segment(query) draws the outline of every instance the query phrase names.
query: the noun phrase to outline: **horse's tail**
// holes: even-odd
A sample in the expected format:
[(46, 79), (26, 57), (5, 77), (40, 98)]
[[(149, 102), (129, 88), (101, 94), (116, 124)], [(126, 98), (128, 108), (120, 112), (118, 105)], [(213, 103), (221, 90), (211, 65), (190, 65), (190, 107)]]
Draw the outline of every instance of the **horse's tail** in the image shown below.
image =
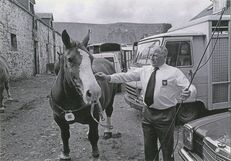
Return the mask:
[(10, 78), (9, 73), (9, 67), (6, 60), (3, 56), (0, 56), (0, 75), (1, 73), (0, 77), (2, 78), (0, 78), (2, 82), (8, 82), (9, 80), (9, 76)]
[(5, 67), (7, 72), (9, 73), (9, 66), (6, 59), (4, 59), (6, 58), (0, 55), (0, 63), (3, 64), (1, 65)]

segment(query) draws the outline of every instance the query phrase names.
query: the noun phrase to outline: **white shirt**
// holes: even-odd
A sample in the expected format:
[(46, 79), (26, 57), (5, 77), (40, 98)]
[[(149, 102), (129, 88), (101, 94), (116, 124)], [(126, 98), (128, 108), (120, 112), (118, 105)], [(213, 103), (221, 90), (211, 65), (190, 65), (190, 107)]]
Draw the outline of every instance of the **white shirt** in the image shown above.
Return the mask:
[[(156, 83), (154, 93), (154, 102), (150, 107), (150, 108), (161, 109), (166, 109), (168, 108), (176, 105), (180, 96), (182, 90), (188, 87), (190, 82), (180, 69), (170, 66), (166, 64), (162, 64), (164, 65), (160, 66), (156, 73)], [(150, 65), (151, 66), (144, 66), (133, 71), (130, 71), (126, 73), (116, 73), (112, 75), (111, 74), (111, 78), (110, 82), (113, 83), (121, 83), (133, 81), (141, 81), (142, 90), (141, 91), (141, 95), (144, 99), (144, 95), (146, 92), (147, 85), (152, 72), (154, 69), (154, 67)], [(196, 89), (194, 85), (191, 85), (189, 89), (191, 92), (191, 96), (195, 96), (196, 94)]]

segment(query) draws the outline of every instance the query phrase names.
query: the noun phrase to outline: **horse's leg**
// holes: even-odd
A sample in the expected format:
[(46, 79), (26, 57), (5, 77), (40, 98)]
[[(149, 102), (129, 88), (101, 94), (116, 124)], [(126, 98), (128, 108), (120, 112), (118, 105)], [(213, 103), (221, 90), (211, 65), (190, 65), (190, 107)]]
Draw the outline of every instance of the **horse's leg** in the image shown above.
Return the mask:
[(113, 103), (114, 99), (112, 99), (110, 103), (106, 108), (105, 110), (107, 118), (106, 116), (106, 125), (107, 125), (104, 130), (104, 134), (103, 138), (106, 139), (108, 139), (112, 137), (112, 130), (111, 126), (112, 128), (111, 118), (113, 110)]
[(0, 113), (4, 113), (5, 107), (3, 101), (3, 92), (4, 88), (2, 87), (0, 87)]
[(94, 158), (99, 157), (99, 153), (98, 144), (97, 146), (99, 137), (98, 132), (98, 124), (96, 122), (92, 122), (90, 123), (89, 124), (89, 129), (88, 138), (91, 144), (92, 148), (92, 155)]
[(70, 154), (69, 143), (70, 133), (69, 129), (70, 129), (68, 122), (67, 124), (65, 120), (61, 120), (58, 116), (54, 115), (54, 119), (58, 125), (61, 131), (61, 136), (63, 144), (63, 150), (60, 156), (60, 159), (66, 160), (70, 160), (71, 158), (69, 154)]
[(8, 100), (12, 101), (13, 99), (11, 96), (9, 88), (10, 86), (9, 85), (9, 81), (6, 81), (5, 83), (5, 87), (7, 94), (7, 100)]

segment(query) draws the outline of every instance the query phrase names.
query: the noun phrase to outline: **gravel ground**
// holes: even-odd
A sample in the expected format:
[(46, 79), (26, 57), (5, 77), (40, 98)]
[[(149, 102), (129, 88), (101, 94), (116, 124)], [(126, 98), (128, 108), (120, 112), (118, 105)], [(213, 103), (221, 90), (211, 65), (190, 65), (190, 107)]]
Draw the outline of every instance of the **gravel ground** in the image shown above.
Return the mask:
[[(56, 76), (50, 75), (40, 75), (28, 79), (11, 82), (11, 92), (14, 100), (10, 102), (6, 102), (7, 107), (5, 113), (0, 114), (1, 129), (0, 137), (1, 141), (0, 148), (0, 161), (57, 161), (62, 147), (59, 128), (53, 120), (52, 113), (48, 101), (50, 89)], [(112, 122), (114, 127), (113, 132), (115, 134), (120, 133), (123, 135), (119, 138), (114, 138), (107, 140), (102, 140), (103, 128), (99, 126), (99, 133), (100, 137), (99, 141), (100, 157), (94, 160), (91, 156), (91, 149), (89, 141), (87, 139), (87, 134), (88, 126), (76, 123), (71, 125), (71, 131), (70, 145), (72, 161), (86, 161), (91, 160), (114, 161), (140, 161), (144, 160), (142, 129), (141, 126), (141, 116), (140, 112), (129, 107), (125, 102), (123, 98), (123, 91), (117, 94), (114, 103), (114, 112), (112, 118)], [(177, 133), (179, 133), (179, 142), (175, 151), (175, 161), (181, 161), (178, 154), (178, 149), (182, 144), (181, 137), (182, 129), (178, 126), (176, 129), (176, 133), (175, 138), (177, 138)]]

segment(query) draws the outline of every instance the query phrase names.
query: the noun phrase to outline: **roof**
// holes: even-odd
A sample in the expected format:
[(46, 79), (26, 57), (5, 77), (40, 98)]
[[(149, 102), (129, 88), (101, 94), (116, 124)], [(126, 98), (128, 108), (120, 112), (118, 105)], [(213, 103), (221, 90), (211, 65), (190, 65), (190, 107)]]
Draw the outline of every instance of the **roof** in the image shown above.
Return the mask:
[[(168, 32), (172, 32), (174, 31), (183, 29), (189, 27), (194, 26), (198, 24), (204, 23), (210, 21), (214, 21), (219, 20), (220, 16), (221, 15), (214, 14), (216, 15), (211, 14), (213, 15), (209, 15), (202, 17), (189, 21), (188, 22), (183, 24), (184, 25), (175, 26), (169, 29)], [(229, 22), (230, 18), (230, 15), (223, 15), (222, 18), (222, 20), (228, 20)]]
[(131, 46), (122, 46), (121, 49), (124, 50), (128, 50), (132, 51), (133, 47)]
[[(169, 29), (168, 32), (170, 32), (183, 29), (194, 26), (200, 24), (210, 21), (215, 21), (220, 19), (221, 13), (222, 12), (213, 13), (213, 5), (210, 5), (202, 11), (197, 15), (189, 21), (188, 22), (178, 26), (175, 26)], [(224, 12), (222, 16), (222, 20), (226, 20), (230, 21), (231, 14), (230, 3), (231, 2), (229, 2), (226, 7)]]
[(53, 22), (53, 14), (51, 13), (36, 13), (36, 14), (38, 17), (44, 19), (42, 18), (52, 19)]
[(30, 0), (31, 3), (35, 4), (36, 3), (35, 0)]
[[(190, 21), (203, 17), (210, 15), (213, 15), (213, 4), (209, 6), (202, 11), (197, 15), (190, 20)], [(227, 9), (226, 7), (226, 10), (225, 10), (223, 15), (230, 15), (231, 14), (231, 10), (229, 5)]]
[(193, 33), (183, 33), (173, 32), (169, 32), (167, 33), (159, 34), (147, 37), (144, 38), (139, 41), (143, 41), (156, 38), (165, 37), (180, 37), (195, 36), (203, 36), (206, 34), (202, 33), (195, 33), (197, 32)]

